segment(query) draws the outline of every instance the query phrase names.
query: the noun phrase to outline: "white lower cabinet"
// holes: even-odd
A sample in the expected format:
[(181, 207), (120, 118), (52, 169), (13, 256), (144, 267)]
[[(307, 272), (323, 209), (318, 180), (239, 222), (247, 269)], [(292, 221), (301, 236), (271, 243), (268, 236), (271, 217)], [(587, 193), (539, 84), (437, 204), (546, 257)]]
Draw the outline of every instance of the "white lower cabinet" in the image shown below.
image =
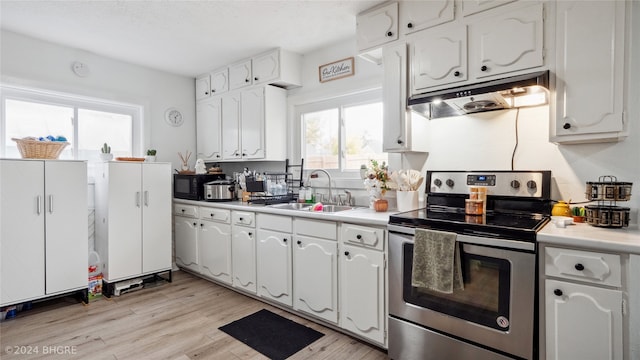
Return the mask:
[(294, 221), (295, 233), (293, 249), (293, 288), (294, 300), (293, 305), (295, 310), (304, 312), (336, 324), (338, 323), (338, 275), (337, 253), (338, 249), (337, 236), (337, 226), (335, 222), (317, 221), (296, 218)]
[(199, 225), (198, 234), (198, 248), (200, 264), (200, 271), (202, 275), (209, 277), (227, 284), (231, 284), (232, 280), (231, 251), (232, 251), (231, 242), (231, 225), (208, 220), (201, 220)]
[(232, 218), (232, 270), (233, 278), (232, 282), (233, 286), (253, 294), (257, 294), (256, 253), (255, 213), (236, 211), (232, 211)]
[(290, 217), (265, 214), (257, 214), (257, 233), (258, 237), (257, 242), (257, 275), (258, 295), (265, 298), (275, 301), (288, 306), (292, 306), (292, 253), (291, 249), (292, 237), (292, 220)]
[(0, 305), (8, 305), (62, 293), (87, 289), (88, 244), (87, 209), (87, 163), (82, 161), (32, 160), (0, 160), (0, 253)]
[(176, 215), (174, 218), (175, 255), (175, 261), (177, 266), (196, 272), (200, 272), (199, 266), (198, 249), (198, 219), (190, 217)]
[(546, 247), (544, 251), (545, 259), (544, 300), (544, 310), (546, 349), (546, 360), (580, 359), (605, 360), (620, 360), (624, 358), (623, 343), (623, 294), (624, 286), (620, 283), (621, 275), (621, 260), (620, 255), (581, 250)]

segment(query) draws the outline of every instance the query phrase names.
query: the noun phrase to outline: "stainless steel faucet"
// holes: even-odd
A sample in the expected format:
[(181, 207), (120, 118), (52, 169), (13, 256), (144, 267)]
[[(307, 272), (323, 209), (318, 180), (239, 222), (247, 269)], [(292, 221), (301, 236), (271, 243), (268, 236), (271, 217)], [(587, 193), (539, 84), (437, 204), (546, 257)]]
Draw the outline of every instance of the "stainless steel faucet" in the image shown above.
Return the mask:
[(307, 182), (308, 185), (310, 183), (311, 175), (312, 175), (316, 172), (323, 172), (328, 178), (328, 183), (329, 192), (328, 194), (329, 202), (333, 202), (332, 189), (332, 178), (329, 172), (323, 169), (315, 169), (310, 171), (308, 175)]

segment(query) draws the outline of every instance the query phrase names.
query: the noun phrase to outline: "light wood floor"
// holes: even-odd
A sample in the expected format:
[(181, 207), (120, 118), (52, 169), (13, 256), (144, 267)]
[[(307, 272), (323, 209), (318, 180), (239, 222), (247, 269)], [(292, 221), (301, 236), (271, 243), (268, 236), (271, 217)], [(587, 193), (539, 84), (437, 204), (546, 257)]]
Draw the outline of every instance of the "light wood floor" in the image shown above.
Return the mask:
[[(264, 356), (217, 328), (264, 308), (324, 333), (323, 337), (294, 355), (289, 359), (387, 359), (386, 353), (380, 349), (308, 320), (181, 271), (173, 273), (173, 283), (167, 283), (114, 297), (110, 300), (102, 299), (83, 305), (70, 298), (61, 298), (35, 304), (33, 309), (19, 313), (17, 318), (0, 323), (0, 359), (6, 359), (200, 359), (267, 359)], [(27, 355), (17, 353), (31, 350), (39, 353)]]

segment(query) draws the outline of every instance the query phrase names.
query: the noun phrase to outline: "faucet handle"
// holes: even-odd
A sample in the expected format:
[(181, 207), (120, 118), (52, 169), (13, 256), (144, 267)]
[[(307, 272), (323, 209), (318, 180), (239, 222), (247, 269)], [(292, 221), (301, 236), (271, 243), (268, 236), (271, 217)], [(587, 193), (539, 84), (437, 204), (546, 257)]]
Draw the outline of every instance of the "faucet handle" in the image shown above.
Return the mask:
[[(348, 197), (347, 198), (347, 194), (337, 194), (337, 205), (342, 206), (348, 203), (345, 201)], [(343, 200), (344, 198), (345, 200)]]

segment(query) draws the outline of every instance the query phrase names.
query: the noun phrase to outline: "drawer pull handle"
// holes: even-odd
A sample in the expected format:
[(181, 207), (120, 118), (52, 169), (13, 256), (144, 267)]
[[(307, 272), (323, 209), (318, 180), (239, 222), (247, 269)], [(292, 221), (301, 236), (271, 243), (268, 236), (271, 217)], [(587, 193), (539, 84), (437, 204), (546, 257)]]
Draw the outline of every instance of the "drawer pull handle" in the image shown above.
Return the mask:
[(301, 245), (302, 243), (299, 239), (297, 242), (298, 245)]
[(558, 289), (555, 289), (554, 292), (555, 295), (558, 296), (562, 296), (563, 294), (562, 290)]
[(185, 209), (181, 209), (181, 212), (184, 213), (185, 211)]
[(584, 270), (584, 266), (580, 263), (578, 263), (575, 265), (575, 269), (579, 271), (583, 271)]
[(349, 251), (345, 251), (344, 254), (345, 256), (349, 256)]
[(358, 234), (357, 236), (356, 234), (356, 239), (361, 240), (362, 239), (362, 235)]

